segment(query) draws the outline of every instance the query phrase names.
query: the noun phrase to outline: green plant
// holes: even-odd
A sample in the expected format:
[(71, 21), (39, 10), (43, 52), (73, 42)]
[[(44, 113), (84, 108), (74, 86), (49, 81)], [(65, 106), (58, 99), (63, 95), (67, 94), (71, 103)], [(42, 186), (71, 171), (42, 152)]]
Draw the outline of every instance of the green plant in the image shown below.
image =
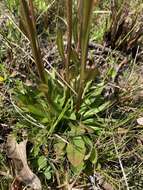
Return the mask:
[[(97, 162), (97, 153), (96, 148), (93, 144), (90, 135), (99, 135), (102, 130), (101, 128), (102, 124), (102, 115), (113, 103), (109, 101), (106, 102), (102, 96), (102, 92), (104, 88), (104, 82), (98, 85), (93, 81), (96, 78), (97, 70), (92, 70), (86, 68), (87, 63), (88, 45), (90, 29), (90, 23), (92, 12), (92, 7), (93, 1), (89, 1), (81, 0), (78, 14), (75, 15), (79, 19), (76, 31), (80, 28), (79, 32), (77, 35), (79, 37), (72, 48), (72, 38), (75, 34), (73, 30), (72, 13), (72, 1), (67, 1), (67, 53), (64, 49), (64, 43), (62, 38), (62, 34), (58, 31), (57, 41), (59, 52), (64, 62), (65, 70), (65, 82), (61, 85), (60, 79), (56, 76), (56, 72), (54, 70), (47, 75), (44, 70), (43, 62), (36, 32), (36, 23), (34, 15), (34, 6), (30, 0), (29, 4), (24, 0), (20, 1), (20, 25), (24, 35), (25, 35), (30, 42), (33, 57), (36, 64), (40, 79), (40, 80), (35, 87), (28, 87), (24, 85), (24, 90), (21, 94), (19, 91), (19, 86), (15, 89), (16, 99), (16, 105), (13, 101), (13, 105), (25, 124), (24, 126), (20, 121), (17, 125), (17, 129), (25, 128), (29, 134), (29, 126), (36, 126), (30, 133), (31, 139), (38, 139), (34, 146), (39, 147), (49, 142), (51, 137), (55, 135), (60, 140), (54, 140), (54, 144), (56, 156), (61, 159), (60, 155), (62, 152), (62, 159), (68, 158), (68, 159), (71, 164), (72, 171), (76, 173), (86, 168), (86, 162), (95, 165)], [(45, 164), (40, 170), (44, 171), (45, 175), (50, 175), (50, 171), (46, 161)], [(45, 157), (40, 157), (40, 150), (38, 149), (37, 153), (33, 154), (39, 159), (45, 160)], [(75, 73), (74, 78), (72, 78), (72, 68), (74, 68)], [(57, 152), (57, 147), (61, 147), (63, 148)], [(77, 52), (77, 44), (80, 44)], [(53, 165), (51, 161), (48, 162)], [(28, 127), (26, 127), (27, 123), (28, 123)]]
[(137, 5), (133, 5), (136, 10), (133, 10), (133, 12), (130, 11), (132, 5), (131, 1), (127, 2), (126, 2), (123, 0), (119, 0), (114, 3), (113, 1), (111, 4), (111, 16), (107, 29), (105, 33), (105, 41), (107, 46), (111, 46), (112, 49), (118, 49), (127, 53), (132, 53), (133, 57), (135, 57), (137, 50), (138, 45), (140, 44), (140, 40), (142, 37), (142, 24), (141, 17), (140, 15), (142, 11), (142, 7), (139, 8), (140, 4), (141, 3), (137, 3)]
[[(43, 189), (47, 189), (49, 183), (52, 189), (60, 188), (64, 188), (83, 185), (88, 185), (84, 188), (89, 188), (89, 176), (95, 178), (94, 189), (98, 186), (103, 187), (104, 183), (100, 183), (99, 177), (105, 181), (106, 186), (110, 183), (114, 189), (125, 188), (124, 182), (131, 181), (123, 177), (122, 170), (130, 177), (130, 163), (124, 164), (129, 161), (132, 162), (136, 157), (132, 155), (132, 152), (137, 152), (139, 158), (141, 154), (141, 149), (136, 142), (140, 140), (141, 131), (141, 127), (135, 124), (136, 119), (142, 111), (140, 103), (140, 108), (134, 108), (131, 101), (128, 103), (125, 99), (137, 92), (131, 88), (129, 96), (128, 90), (122, 90), (118, 100), (108, 99), (103, 96), (108, 80), (114, 81), (118, 73), (116, 69), (117, 60), (115, 56), (105, 57), (110, 69), (106, 68), (106, 80), (101, 77), (97, 68), (93, 69), (89, 67), (87, 59), (88, 52), (88, 48), (93, 1), (82, 0), (78, 1), (66, 0), (66, 15), (61, 18), (54, 13), (57, 21), (55, 29), (57, 32), (57, 37), (55, 40), (55, 33), (43, 39), (45, 43), (50, 42), (47, 49), (50, 51), (50, 45), (55, 46), (55, 41), (57, 42), (58, 50), (62, 60), (62, 70), (57, 65), (52, 66), (49, 60), (50, 69), (45, 72), (43, 54), (43, 50), (38, 40), (42, 36), (37, 34), (37, 19), (40, 23), (40, 18), (46, 12), (54, 1), (30, 1), (22, 0), (20, 3), (20, 28), (15, 37), (15, 22), (8, 22), (9, 30), (7, 34), (2, 34), (7, 46), (16, 54), (14, 62), (19, 58), (15, 51), (17, 49), (22, 51), (21, 56), (22, 58), (26, 56), (30, 57), (30, 63), (36, 63), (32, 69), (35, 71), (35, 65), (39, 75), (37, 76), (37, 72), (29, 78), (28, 73), (25, 78), (16, 79), (20, 76), (10, 76), (5, 65), (0, 65), (1, 73), (0, 84), (8, 89), (9, 101), (15, 110), (8, 110), (15, 119), (14, 122), (10, 121), (10, 126), (12, 126), (13, 133), (17, 136), (18, 141), (27, 136), (32, 146), (31, 150), (28, 146), (28, 158), (31, 163), (31, 167), (35, 173), (38, 173), (43, 183)], [(7, 116), (5, 113), (7, 106), (2, 105), (3, 108), (0, 114), (3, 121)], [(22, 39), (25, 47), (29, 43), (32, 51), (25, 52), (21, 44)], [(4, 60), (3, 55), (5, 50), (1, 47), (0, 57), (2, 63)], [(59, 24), (59, 20), (64, 23), (64, 27), (68, 30), (65, 34), (63, 29)], [(80, 184), (80, 176), (83, 180)], [(119, 170), (121, 166), (125, 168)], [(91, 54), (91, 63), (93, 58)], [(20, 70), (18, 74), (24, 71)], [(97, 80), (97, 74), (100, 79)], [(65, 1), (60, 1), (61, 4)]]

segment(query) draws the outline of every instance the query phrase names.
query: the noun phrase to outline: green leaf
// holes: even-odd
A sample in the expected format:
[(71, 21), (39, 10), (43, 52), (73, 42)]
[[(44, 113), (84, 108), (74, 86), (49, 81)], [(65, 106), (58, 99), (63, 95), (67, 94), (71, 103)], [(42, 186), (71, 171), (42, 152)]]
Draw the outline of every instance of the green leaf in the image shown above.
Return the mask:
[(78, 136), (80, 136), (84, 134), (85, 132), (85, 128), (81, 126), (83, 125), (80, 126), (74, 125), (71, 123), (69, 123), (70, 128), (71, 130), (67, 133), (71, 136), (75, 136), (73, 137)]
[(47, 160), (45, 156), (40, 156), (38, 159), (38, 169), (39, 171), (43, 169), (47, 166)]
[(96, 148), (94, 147), (92, 150), (90, 157), (91, 158), (89, 158), (92, 163), (92, 164), (96, 164), (98, 159), (98, 156)]
[(84, 160), (88, 160), (91, 155), (93, 147), (93, 144), (91, 140), (89, 140), (91, 139), (86, 136), (83, 137), (86, 147), (87, 145), (87, 153), (84, 159)]
[(50, 168), (51, 170), (50, 165), (44, 172), (44, 174), (47, 180), (50, 180), (51, 178), (51, 173)]
[(83, 170), (86, 166), (84, 162), (82, 161), (79, 165), (75, 167), (72, 165), (71, 169), (74, 174), (76, 174), (80, 172), (82, 171), (80, 170)]
[(29, 112), (41, 117), (45, 117), (45, 113), (39, 108), (39, 105), (34, 105), (36, 106), (31, 105), (27, 105), (27, 109), (28, 107)]
[(65, 154), (64, 149), (64, 148), (66, 144), (65, 142), (61, 141), (60, 141), (55, 144), (54, 145), (54, 149), (56, 153), (56, 157), (58, 158), (64, 155)]
[(64, 59), (65, 58), (64, 51), (63, 36), (63, 35), (60, 29), (59, 31), (58, 29), (57, 34), (57, 40), (56, 40), (59, 53), (62, 59)]
[(53, 125), (51, 127), (49, 131), (49, 135), (53, 133), (55, 128), (60, 121), (64, 116), (68, 108), (70, 101), (70, 99), (69, 99), (66, 104), (64, 108), (62, 110), (58, 117), (55, 121)]
[(82, 137), (74, 137), (71, 142), (67, 145), (66, 152), (67, 150), (67, 155), (68, 159), (70, 162), (74, 167), (78, 167), (83, 161), (85, 156), (86, 148), (83, 140)]
[(40, 121), (44, 124), (45, 124), (49, 122), (49, 118), (46, 117), (44, 118)]
[(74, 120), (76, 120), (76, 116), (74, 112), (73, 111), (69, 117), (69, 119)]
[(97, 108), (93, 108), (86, 112), (83, 117), (89, 117), (103, 111), (108, 108), (112, 105), (110, 101), (108, 101), (104, 103)]
[(95, 96), (93, 97), (97, 96), (101, 95), (101, 94), (103, 91), (105, 87), (105, 84), (103, 82), (101, 83), (96, 86), (92, 86), (91, 89), (92, 90), (93, 90), (91, 94), (91, 96)]
[(33, 153), (34, 157), (38, 156), (40, 149), (39, 151), (39, 146), (37, 145), (35, 145), (33, 149)]

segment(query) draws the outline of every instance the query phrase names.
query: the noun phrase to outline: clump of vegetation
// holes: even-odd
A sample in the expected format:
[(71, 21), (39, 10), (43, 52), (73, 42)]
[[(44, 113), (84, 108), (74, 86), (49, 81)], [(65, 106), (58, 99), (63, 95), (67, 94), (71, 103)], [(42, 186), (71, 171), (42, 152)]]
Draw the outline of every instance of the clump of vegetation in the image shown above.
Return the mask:
[[(74, 187), (78, 189), (127, 189), (139, 187), (142, 182), (142, 173), (140, 169), (142, 161), (142, 132), (141, 128), (142, 122), (142, 104), (138, 105), (133, 101), (135, 92), (141, 92), (143, 87), (130, 77), (138, 70), (135, 66), (137, 60), (125, 56), (117, 50), (133, 53), (133, 49), (141, 43), (141, 26), (137, 16), (133, 18), (131, 25), (127, 25), (127, 20), (129, 13), (126, 9), (126, 5), (121, 1), (112, 1), (111, 16), (111, 22), (108, 31), (105, 31), (106, 38), (105, 39), (107, 47), (95, 43), (89, 43), (94, 35), (94, 26), (92, 26), (92, 19), (94, 15), (94, 10), (98, 6), (97, 1), (92, 0), (88, 1), (86, 0), (74, 1), (70, 0), (62, 1), (36, 1), (29, 0), (13, 1), (9, 0), (2, 4), (7, 7), (7, 16), (4, 25), (8, 27), (0, 30), (1, 38), (3, 45), (0, 50), (1, 67), (0, 80), (1, 88), (3, 93), (0, 101), (2, 110), (0, 124), (0, 150), (2, 150), (0, 166), (0, 176), (2, 176), (1, 189), (8, 189), (9, 184), (13, 190), (26, 188), (29, 186), (33, 189), (73, 189)], [(123, 70), (121, 67), (129, 63), (133, 63), (132, 74), (129, 73), (130, 69)], [(14, 174), (8, 167), (8, 163), (5, 156), (12, 161)], [(131, 171), (135, 171), (140, 174), (135, 178), (135, 184), (132, 183), (133, 176)], [(58, 10), (54, 16), (49, 15), (56, 6)], [(114, 97), (107, 94), (114, 89)], [(125, 80), (124, 87), (120, 83), (120, 79)], [(53, 17), (53, 22), (49, 21), (49, 17)], [(28, 165), (30, 160), (30, 168)]]
[[(141, 4), (135, 5), (136, 4), (132, 5), (132, 3), (133, 2), (127, 2), (123, 0), (121, 1), (116, 0), (118, 1), (112, 1), (111, 4), (111, 17), (109, 27), (106, 32), (105, 35), (105, 41), (107, 46), (111, 46), (112, 49), (118, 49), (129, 54), (132, 53), (133, 57), (135, 57), (137, 50), (138, 47), (142, 38), (143, 33), (142, 28), (142, 16), (141, 14), (143, 10), (142, 11), (142, 6), (139, 5)], [(132, 6), (136, 10), (132, 10), (131, 8)]]

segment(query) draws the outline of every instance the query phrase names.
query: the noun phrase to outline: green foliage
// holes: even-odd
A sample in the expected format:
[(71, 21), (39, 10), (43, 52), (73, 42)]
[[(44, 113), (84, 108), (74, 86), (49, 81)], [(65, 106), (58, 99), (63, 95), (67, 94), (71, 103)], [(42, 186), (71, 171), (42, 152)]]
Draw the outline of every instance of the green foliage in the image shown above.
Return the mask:
[(86, 151), (84, 142), (81, 137), (74, 137), (71, 141), (67, 146), (66, 150), (68, 159), (74, 167), (77, 167), (82, 164), (83, 160), (84, 160), (85, 154)]
[(15, 14), (18, 10), (19, 2), (19, 0), (5, 0), (5, 4), (10, 11)]
[(54, 145), (54, 149), (56, 154), (56, 158), (59, 159), (63, 156), (65, 155), (65, 149), (64, 151), (66, 144), (67, 143), (59, 139)]
[[(19, 79), (10, 75), (7, 71), (4, 65), (0, 65), (0, 86), (6, 86), (7, 91), (3, 91), (10, 94), (10, 102), (14, 109), (14, 117), (17, 118), (16, 123), (9, 124), (13, 126), (13, 132), (18, 135), (25, 132), (33, 146), (30, 153), (30, 160), (35, 171), (51, 183), (57, 181), (59, 187), (68, 181), (65, 177), (68, 172), (68, 178), (74, 178), (82, 173), (84, 180), (84, 176), (93, 175), (94, 171), (99, 171), (103, 176), (114, 184), (117, 180), (112, 180), (111, 176), (115, 175), (119, 179), (119, 174), (116, 168), (119, 168), (118, 161), (118, 157), (115, 153), (113, 141), (113, 136), (115, 136), (121, 155), (125, 163), (128, 156), (125, 149), (132, 148), (130, 144), (132, 139), (137, 140), (137, 133), (133, 139), (132, 134), (136, 131), (135, 122), (136, 118), (139, 113), (133, 114), (131, 110), (126, 110), (121, 111), (119, 107), (122, 100), (122, 96), (117, 102), (112, 99), (108, 100), (103, 96), (107, 84), (105, 79), (101, 80), (100, 74), (98, 68), (91, 68), (87, 67), (87, 62), (89, 35), (92, 32), (92, 40), (98, 39), (100, 41), (104, 32), (105, 19), (96, 31), (90, 29), (90, 24), (92, 13), (92, 1), (82, 0), (79, 2), (81, 7), (77, 7), (77, 1), (72, 2), (73, 5), (67, 3), (66, 12), (66, 20), (64, 15), (62, 19), (55, 15), (57, 22), (57, 36), (53, 35), (43, 39), (53, 44), (57, 43), (57, 48), (62, 60), (62, 70), (57, 65), (53, 70), (53, 65), (49, 64), (50, 68), (47, 73), (45, 71), (38, 37), (36, 29), (37, 26), (36, 19), (41, 17), (49, 8), (50, 3), (54, 3), (54, 1), (33, 1), (34, 9), (24, 0), (20, 1), (21, 11), (19, 11), (20, 21), (20, 28), (23, 33), (19, 33), (11, 20), (6, 21), (7, 32), (2, 34), (9, 46), (11, 40), (15, 43), (24, 38), (21, 36), (25, 35), (31, 46), (33, 60), (36, 64), (39, 75), (39, 79), (36, 75), (31, 77), (33, 80), (30, 85), (26, 85), (25, 79)], [(117, 71), (115, 67), (116, 59), (110, 56), (107, 60), (110, 68), (106, 70), (106, 78), (114, 81)], [(16, 10), (16, 15), (18, 10), (17, 5), (18, 1), (6, 1), (7, 5), (11, 11)], [(4, 58), (3, 56), (7, 51), (0, 46), (0, 61), (3, 62)], [(58, 20), (62, 20), (67, 28), (68, 33), (64, 33), (64, 29), (58, 24)], [(4, 104), (4, 99), (0, 97), (0, 103)], [(5, 114), (5, 110), (1, 110), (0, 116)], [(95, 58), (91, 55), (91, 61)], [(71, 14), (67, 13), (69, 9)], [(126, 95), (127, 91), (122, 94)], [(100, 80), (96, 80), (98, 76)], [(110, 170), (110, 166), (114, 168)]]
[(35, 7), (39, 10), (38, 11), (42, 12), (47, 10), (47, 1), (43, 0), (44, 1), (34, 0)]
[[(50, 170), (47, 169), (47, 163), (46, 157), (43, 156), (39, 158), (40, 151), (39, 147), (44, 144), (48, 144), (51, 135), (60, 134), (61, 139), (54, 140), (53, 145), (57, 161), (58, 160), (64, 160), (67, 155), (68, 160), (71, 165), (71, 169), (76, 173), (86, 168), (86, 163), (89, 162), (95, 166), (98, 161), (98, 155), (93, 139), (87, 135), (98, 135), (102, 132), (104, 123), (100, 114), (101, 112), (102, 114), (111, 106), (111, 102), (107, 102), (103, 103), (102, 92), (104, 88), (104, 83), (94, 86), (92, 86), (92, 82), (89, 83), (87, 88), (84, 93), (85, 93), (84, 101), (79, 112), (80, 116), (79, 120), (76, 116), (76, 110), (73, 103), (74, 101), (74, 97), (68, 100), (64, 106), (65, 98), (67, 97), (63, 95), (63, 91), (55, 79), (51, 80), (52, 85), (50, 90), (52, 99), (58, 105), (57, 109), (52, 111), (49, 107), (44, 95), (42, 87), (36, 89), (31, 87), (23, 86), (24, 90), (22, 94), (19, 90), (19, 86), (17, 86), (16, 95), (17, 93), (17, 100), (16, 98), (17, 105), (20, 109), (20, 114), (22, 114), (23, 118), (20, 123), (24, 121), (27, 125), (21, 127), (26, 129), (35, 147), (33, 150), (34, 157), (38, 157), (39, 163), (41, 159), (43, 164), (38, 164), (40, 168), (38, 172), (43, 172), (43, 174), (50, 178), (51, 174)], [(31, 130), (29, 130), (31, 125), (35, 127)], [(17, 124), (17, 130), (20, 129)]]
[(48, 166), (47, 158), (44, 156), (39, 156), (38, 161), (37, 159), (38, 165), (38, 171), (44, 174), (47, 180), (50, 180), (51, 178), (52, 171), (50, 165)]

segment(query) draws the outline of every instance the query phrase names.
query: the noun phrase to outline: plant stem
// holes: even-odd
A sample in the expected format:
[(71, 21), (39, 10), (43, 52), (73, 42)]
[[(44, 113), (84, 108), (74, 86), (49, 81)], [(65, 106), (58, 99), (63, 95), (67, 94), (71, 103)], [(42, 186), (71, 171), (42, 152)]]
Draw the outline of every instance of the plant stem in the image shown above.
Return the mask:
[(33, 0), (29, 0), (29, 8), (31, 16), (32, 21), (35, 29), (36, 31), (35, 20), (36, 22), (34, 12)]
[(77, 11), (78, 15), (78, 38), (77, 47), (76, 48), (78, 53), (80, 53), (81, 45), (81, 29), (82, 23), (81, 25), (82, 17), (82, 0), (79, 0), (78, 3), (78, 13)]
[[(67, 83), (69, 84), (70, 80), (69, 76), (70, 76), (69, 70), (70, 62), (71, 52), (72, 36), (72, 0), (66, 0), (67, 14), (67, 47), (66, 51), (67, 53), (65, 55), (65, 78)], [(69, 97), (70, 93), (70, 90), (67, 86), (66, 92), (66, 96), (64, 106), (67, 101)]]
[[(34, 15), (34, 11), (33, 2), (30, 0), (29, 1), (29, 7), (26, 0), (21, 0), (20, 2), (21, 8), (21, 18), (24, 29), (25, 29), (29, 39), (31, 46), (32, 50), (32, 54), (34, 58), (35, 62), (37, 66), (38, 71), (40, 79), (43, 84), (46, 84), (46, 80), (44, 67), (43, 63), (40, 49), (37, 35), (36, 31), (36, 27)], [(48, 101), (48, 103), (50, 107), (55, 109), (55, 106), (51, 99), (51, 98), (48, 92), (45, 92), (45, 95)]]
[(66, 69), (66, 80), (69, 84), (69, 71), (70, 59), (71, 51), (72, 35), (72, 0), (66, 0), (67, 12), (67, 48), (66, 63), (65, 65)]
[[(35, 24), (33, 18), (34, 13), (30, 14), (30, 11), (26, 0), (21, 0), (21, 9), (23, 18), (20, 19), (24, 20), (24, 23), (28, 33), (28, 37), (30, 41), (32, 50), (32, 53), (34, 57), (35, 63), (36, 63), (39, 75), (40, 78), (43, 83), (46, 83), (44, 68), (44, 66), (42, 62), (42, 58), (40, 49), (38, 41), (37, 34), (35, 28)], [(32, 1), (31, 2), (32, 4)], [(32, 12), (32, 9), (31, 10)]]
[(81, 60), (80, 77), (79, 86), (77, 102), (76, 107), (77, 112), (79, 111), (82, 100), (82, 96), (84, 88), (85, 69), (86, 65), (87, 53), (89, 39), (90, 27), (91, 14), (92, 12), (93, 0), (81, 0), (82, 9), (79, 9), (82, 11), (81, 18), (81, 29), (80, 34), (81, 40)]

